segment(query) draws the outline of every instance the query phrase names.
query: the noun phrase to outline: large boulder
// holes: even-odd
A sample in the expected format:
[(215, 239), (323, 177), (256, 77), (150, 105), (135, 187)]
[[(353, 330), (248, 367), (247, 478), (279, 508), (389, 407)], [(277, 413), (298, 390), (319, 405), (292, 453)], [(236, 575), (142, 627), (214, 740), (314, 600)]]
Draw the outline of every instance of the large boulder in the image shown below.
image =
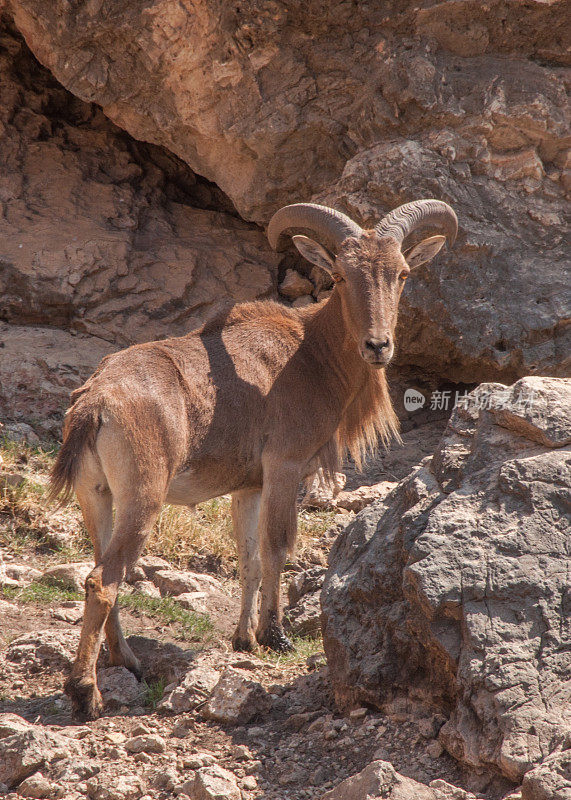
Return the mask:
[[(299, 200), (326, 200), (368, 225), (395, 205), (427, 194), (450, 201), (459, 214), (461, 230), (456, 248), (416, 274), (405, 289), (399, 351), (401, 363), (457, 381), (514, 380), (528, 373), (565, 375), (562, 362), (570, 350), (564, 321), (569, 315), (565, 301), (564, 202), (567, 136), (565, 83), (560, 65), (568, 58), (563, 31), (564, 0), (511, 0), (436, 2), (306, 3), (259, 0), (223, 5), (212, 0), (177, 5), (159, 0), (90, 4), (49, 3), (44, 0), (8, 0), (7, 6), (35, 56), (78, 98), (99, 104), (108, 118), (139, 140), (163, 146), (224, 191), (245, 219), (265, 224), (278, 205)], [(19, 190), (17, 174), (11, 177), (21, 204), (31, 197), (65, 218), (54, 239), (33, 203), (31, 229), (40, 229), (47, 243), (33, 248), (34, 267), (49, 277), (50, 295), (63, 310), (75, 302), (85, 311), (84, 329), (99, 333), (105, 325), (115, 338), (120, 325), (131, 336), (160, 334), (222, 291), (255, 294), (246, 275), (261, 269), (254, 283), (258, 292), (273, 261), (258, 232), (237, 223), (228, 231), (228, 219), (161, 201), (156, 166), (133, 161), (127, 142), (105, 146), (110, 155), (83, 192), (84, 155), (96, 167), (101, 136), (113, 136), (100, 115), (85, 119), (87, 106), (74, 106), (84, 125), (71, 127), (72, 154), (61, 145), (35, 95), (17, 120), (35, 144), (22, 160), (27, 192)], [(20, 260), (18, 232), (8, 242), (10, 263)], [(52, 177), (39, 188), (34, 165), (40, 162)], [(259, 267), (248, 248), (248, 238), (267, 266)], [(67, 213), (73, 197), (81, 200), (77, 216)], [(206, 240), (214, 255), (206, 267)], [(178, 166), (179, 185), (189, 181)]]
[(322, 596), (324, 645), (337, 701), (341, 708), (369, 704), (386, 709), (399, 694), (439, 708), (449, 718), (440, 732), (440, 741), (452, 755), (474, 767), (493, 766), (515, 782), (552, 752), (568, 746), (571, 721), (571, 656), (567, 641), (571, 598), (569, 591), (569, 487), (571, 480), (571, 381), (527, 377), (508, 388), (497, 384), (480, 385), (454, 412), (435, 455), (423, 461), (385, 500), (367, 508), (347, 527), (332, 549)]

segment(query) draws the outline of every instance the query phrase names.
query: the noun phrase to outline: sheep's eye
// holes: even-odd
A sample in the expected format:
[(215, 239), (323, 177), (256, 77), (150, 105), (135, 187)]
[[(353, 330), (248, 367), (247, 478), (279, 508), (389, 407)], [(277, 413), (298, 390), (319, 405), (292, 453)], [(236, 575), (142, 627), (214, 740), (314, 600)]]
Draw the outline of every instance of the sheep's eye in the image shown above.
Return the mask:
[(399, 275), (399, 279), (404, 282), (405, 281), (406, 281), (409, 276), (409, 273), (404, 271)]
[(345, 278), (341, 275), (337, 273), (333, 273), (332, 276), (334, 282), (336, 283), (340, 283), (345, 281)]

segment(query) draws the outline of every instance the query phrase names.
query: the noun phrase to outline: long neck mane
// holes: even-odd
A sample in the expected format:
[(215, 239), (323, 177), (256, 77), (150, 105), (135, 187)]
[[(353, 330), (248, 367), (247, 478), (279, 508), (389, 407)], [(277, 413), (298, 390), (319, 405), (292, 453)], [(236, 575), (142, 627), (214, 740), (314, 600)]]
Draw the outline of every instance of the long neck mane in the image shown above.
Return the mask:
[(384, 368), (379, 370), (368, 367), (360, 356), (359, 348), (346, 323), (338, 290), (334, 290), (329, 300), (308, 318), (308, 327), (311, 331), (312, 341), (319, 341), (321, 359), (327, 359), (334, 382), (334, 387), (343, 410), (338, 427), (333, 437), (318, 454), (320, 465), (328, 474), (338, 470), (344, 456), (349, 453), (360, 470), (367, 454), (375, 450), (379, 441), (385, 446), (394, 437), (399, 438), (399, 423), (391, 402)]

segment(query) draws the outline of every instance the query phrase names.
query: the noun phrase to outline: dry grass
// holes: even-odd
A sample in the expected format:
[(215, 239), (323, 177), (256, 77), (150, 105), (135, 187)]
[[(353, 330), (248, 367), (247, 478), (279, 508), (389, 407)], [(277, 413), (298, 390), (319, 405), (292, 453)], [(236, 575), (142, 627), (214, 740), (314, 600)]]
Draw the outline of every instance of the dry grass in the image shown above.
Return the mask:
[[(24, 479), (20, 485), (0, 488), (0, 545), (16, 553), (23, 553), (32, 547), (47, 555), (70, 560), (91, 557), (91, 545), (82, 523), (79, 507), (75, 501), (63, 509), (46, 508), (45, 497), (49, 475), (57, 450), (50, 446), (33, 447), (0, 439), (0, 455), (4, 462), (0, 470), (21, 475)], [(232, 575), (237, 571), (237, 554), (233, 537), (229, 496), (223, 496), (201, 504), (193, 510), (184, 507), (164, 506), (146, 547), (146, 552), (162, 556), (179, 567), (197, 566), (197, 561), (210, 568)], [(315, 542), (332, 523), (335, 512), (313, 512), (301, 510), (298, 517), (299, 531), (297, 553), (300, 557), (311, 550)]]
[(237, 561), (236, 547), (232, 535), (232, 526), (229, 495), (204, 502), (193, 509), (177, 506), (164, 506), (146, 547), (146, 552), (162, 556), (175, 565), (183, 567), (199, 558), (214, 558), (215, 562), (223, 566), (225, 570), (235, 571)]

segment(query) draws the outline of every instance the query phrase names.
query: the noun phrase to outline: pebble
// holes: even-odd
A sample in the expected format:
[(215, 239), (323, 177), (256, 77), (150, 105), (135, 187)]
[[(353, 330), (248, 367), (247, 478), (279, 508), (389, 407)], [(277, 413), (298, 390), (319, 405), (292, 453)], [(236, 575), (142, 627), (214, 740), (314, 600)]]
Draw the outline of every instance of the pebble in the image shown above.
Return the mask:
[(166, 748), (165, 740), (161, 736), (154, 734), (148, 734), (146, 735), (140, 735), (128, 740), (125, 744), (125, 748), (128, 752), (137, 754), (142, 752), (149, 753), (161, 753), (165, 752)]

